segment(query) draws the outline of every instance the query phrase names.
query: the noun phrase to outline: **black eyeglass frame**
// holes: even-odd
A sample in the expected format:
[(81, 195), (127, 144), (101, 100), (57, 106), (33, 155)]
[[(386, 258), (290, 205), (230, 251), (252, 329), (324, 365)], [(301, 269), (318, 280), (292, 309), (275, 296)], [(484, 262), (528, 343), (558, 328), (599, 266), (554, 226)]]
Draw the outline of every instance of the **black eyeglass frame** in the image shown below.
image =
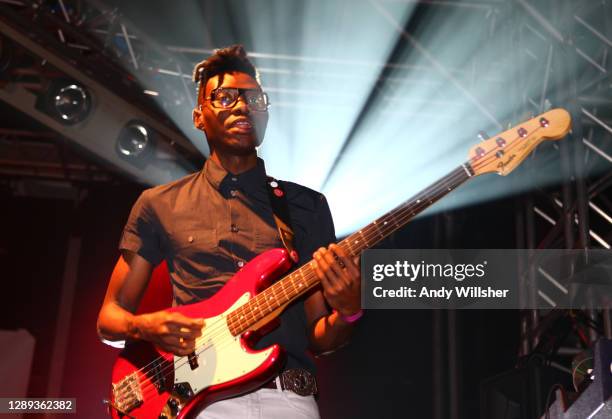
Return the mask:
[[(257, 89), (239, 88), (221, 87), (212, 90), (209, 97), (203, 99), (210, 102), (213, 108), (218, 109), (231, 109), (236, 106), (241, 96), (245, 99), (246, 104), (251, 111), (260, 112), (266, 112), (270, 106), (270, 102), (267, 93)], [(225, 107), (221, 106), (215, 106), (214, 97), (218, 91), (222, 91), (224, 90), (229, 90), (238, 91), (238, 94), (233, 102), (229, 105)], [(265, 109), (257, 109), (253, 107), (252, 103), (249, 98), (244, 94), (249, 92), (254, 92), (261, 93), (265, 103)]]

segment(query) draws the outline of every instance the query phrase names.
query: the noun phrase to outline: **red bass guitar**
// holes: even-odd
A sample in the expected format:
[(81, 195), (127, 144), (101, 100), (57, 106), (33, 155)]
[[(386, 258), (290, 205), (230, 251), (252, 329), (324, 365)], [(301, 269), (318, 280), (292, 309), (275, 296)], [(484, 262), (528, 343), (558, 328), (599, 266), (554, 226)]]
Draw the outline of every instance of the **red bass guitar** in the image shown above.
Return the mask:
[[(167, 309), (194, 318), (204, 318), (206, 323), (201, 337), (197, 339), (195, 352), (189, 356), (182, 357), (163, 352), (147, 342), (135, 342), (127, 345), (115, 363), (112, 375), (112, 390), (108, 405), (113, 418), (193, 418), (210, 403), (254, 390), (274, 377), (281, 363), (284, 350), (277, 344), (261, 350), (252, 350), (255, 333), (278, 317), (286, 306), (317, 285), (319, 281), (309, 262), (280, 280), (276, 280), (291, 268), (292, 263), (285, 249), (272, 249), (254, 258), (213, 297), (198, 303)], [(474, 146), (469, 150), (469, 160), (411, 199), (340, 242), (340, 246), (350, 255), (355, 256), (403, 226), (417, 214), (472, 177), (486, 173), (509, 174), (541, 141), (560, 139), (570, 130), (571, 117), (564, 109), (554, 109)]]

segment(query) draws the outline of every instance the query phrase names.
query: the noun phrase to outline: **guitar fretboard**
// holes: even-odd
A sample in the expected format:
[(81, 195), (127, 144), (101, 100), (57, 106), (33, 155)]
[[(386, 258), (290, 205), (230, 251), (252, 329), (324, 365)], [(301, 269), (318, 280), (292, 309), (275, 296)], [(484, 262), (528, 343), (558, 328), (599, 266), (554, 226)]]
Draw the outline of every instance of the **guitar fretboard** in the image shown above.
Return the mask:
[[(353, 234), (347, 237), (337, 244), (351, 257), (359, 256), (362, 250), (372, 247), (408, 223), (411, 219), (469, 179), (473, 174), (471, 167), (468, 162), (455, 169), (438, 181), (408, 200)], [(227, 321), (230, 330), (235, 336), (246, 331), (258, 322), (293, 301), (318, 284), (319, 280), (310, 261), (275, 283), (254, 297), (245, 304), (228, 314)]]

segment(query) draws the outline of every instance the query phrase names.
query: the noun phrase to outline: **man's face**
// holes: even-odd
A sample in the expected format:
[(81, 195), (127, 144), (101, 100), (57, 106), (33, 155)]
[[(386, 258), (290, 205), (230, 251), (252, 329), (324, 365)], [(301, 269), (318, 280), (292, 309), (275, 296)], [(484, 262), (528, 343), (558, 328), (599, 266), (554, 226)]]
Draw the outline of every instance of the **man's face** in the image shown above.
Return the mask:
[(209, 79), (205, 87), (204, 98), (201, 104), (201, 112), (194, 112), (194, 123), (197, 128), (204, 130), (211, 148), (227, 153), (237, 155), (244, 155), (251, 154), (262, 141), (266, 129), (268, 118), (268, 111), (254, 111), (249, 108), (243, 95), (241, 95), (233, 107), (226, 109), (213, 107), (211, 101), (205, 99), (211, 97), (211, 92), (216, 89), (221, 88), (253, 89), (261, 91), (261, 87), (255, 79), (246, 73), (238, 72), (224, 73), (222, 79), (220, 74)]

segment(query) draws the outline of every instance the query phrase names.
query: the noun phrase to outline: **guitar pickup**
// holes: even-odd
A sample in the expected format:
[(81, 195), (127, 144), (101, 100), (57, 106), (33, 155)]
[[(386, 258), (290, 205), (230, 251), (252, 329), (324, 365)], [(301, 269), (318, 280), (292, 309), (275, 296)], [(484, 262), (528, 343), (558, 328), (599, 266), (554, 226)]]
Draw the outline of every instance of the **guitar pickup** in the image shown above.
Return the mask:
[(162, 364), (159, 362), (154, 362), (154, 365), (151, 370), (152, 375), (154, 379), (153, 382), (154, 385), (157, 389), (159, 393), (161, 393), (165, 387), (165, 378), (162, 369)]
[(188, 360), (191, 370), (195, 370), (199, 366), (198, 361), (197, 354), (196, 356), (195, 352), (192, 352), (192, 353), (188, 355)]

